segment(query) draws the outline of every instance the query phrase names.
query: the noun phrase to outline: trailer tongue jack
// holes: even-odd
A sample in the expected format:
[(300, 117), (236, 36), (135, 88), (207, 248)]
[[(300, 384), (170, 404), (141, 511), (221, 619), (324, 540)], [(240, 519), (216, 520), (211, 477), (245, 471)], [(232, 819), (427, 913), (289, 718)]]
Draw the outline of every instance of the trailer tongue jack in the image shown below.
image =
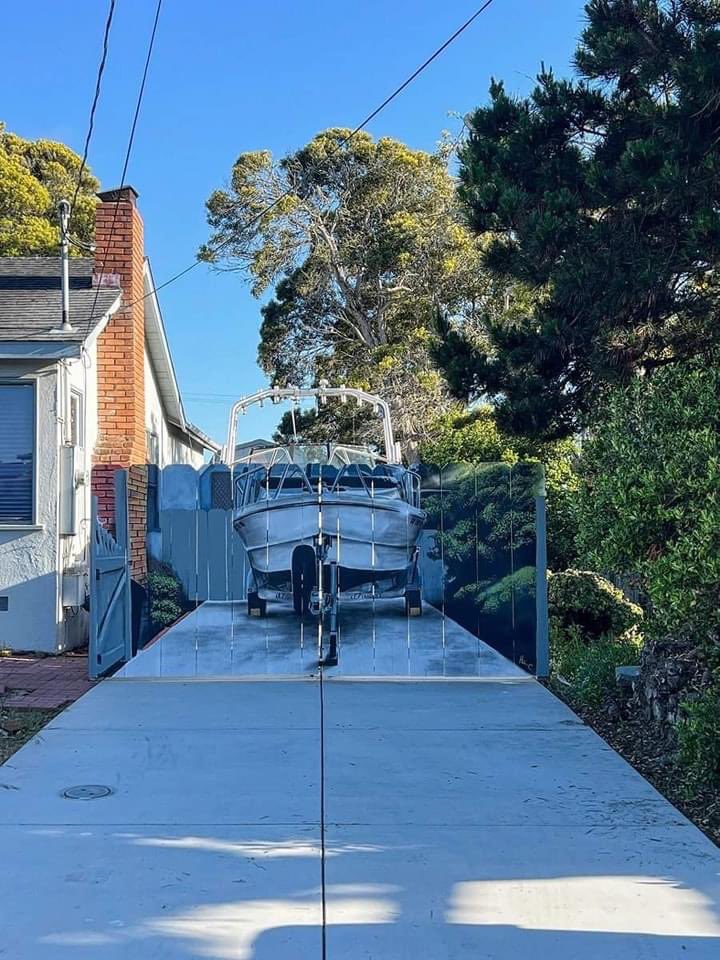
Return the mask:
[[(318, 589), (312, 592), (311, 608), (321, 619), (321, 644), (319, 666), (324, 667), (336, 666), (338, 662), (339, 577), (337, 561), (328, 561), (332, 541), (330, 537), (319, 535), (315, 540), (318, 577)], [(327, 622), (329, 644), (327, 654), (322, 656), (324, 646), (325, 622)]]

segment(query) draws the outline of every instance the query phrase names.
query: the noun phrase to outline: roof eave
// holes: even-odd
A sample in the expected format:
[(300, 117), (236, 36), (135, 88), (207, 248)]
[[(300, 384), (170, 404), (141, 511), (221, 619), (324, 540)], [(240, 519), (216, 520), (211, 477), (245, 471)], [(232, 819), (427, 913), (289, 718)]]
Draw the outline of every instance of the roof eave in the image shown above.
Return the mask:
[(55, 340), (10, 340), (6, 341), (0, 340), (0, 360), (15, 359), (46, 360), (74, 359), (81, 356), (84, 341), (80, 340), (75, 341), (67, 340), (63, 341)]
[(195, 440), (206, 449), (214, 453), (219, 453), (222, 448), (220, 444), (213, 440), (201, 430), (191, 423), (186, 422), (185, 431), (191, 439)]
[(168, 420), (182, 430), (186, 430), (186, 421), (179, 388), (155, 287), (149, 260), (145, 257), (144, 266), (145, 315), (145, 334), (160, 396)]
[(107, 326), (111, 317), (115, 314), (120, 307), (122, 302), (122, 292), (118, 290), (118, 295), (116, 299), (97, 324), (87, 333), (82, 342), (87, 343), (94, 342), (105, 329)]

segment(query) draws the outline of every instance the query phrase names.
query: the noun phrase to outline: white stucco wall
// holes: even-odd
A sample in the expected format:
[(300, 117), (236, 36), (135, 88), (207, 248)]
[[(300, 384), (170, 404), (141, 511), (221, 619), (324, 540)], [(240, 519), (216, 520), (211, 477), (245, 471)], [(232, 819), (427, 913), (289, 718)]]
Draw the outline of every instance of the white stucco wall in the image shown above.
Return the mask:
[(35, 522), (33, 527), (0, 526), (0, 596), (8, 597), (8, 610), (0, 613), (0, 648), (56, 652), (59, 641), (59, 627), (61, 612), (58, 593), (58, 560), (57, 515), (58, 455), (57, 384), (56, 365), (0, 360), (0, 380), (29, 379), (36, 383)]
[(193, 448), (188, 439), (178, 428), (168, 422), (162, 403), (156, 380), (150, 359), (146, 350), (145, 357), (145, 418), (146, 430), (158, 436), (160, 458), (158, 466), (162, 467), (172, 464), (190, 464), (196, 467), (202, 466), (205, 457), (202, 450)]
[[(98, 430), (97, 354), (95, 342), (91, 340), (81, 358), (63, 363), (0, 360), (0, 380), (32, 379), (36, 384), (36, 411), (37, 431), (35, 455), (36, 483), (36, 522), (30, 527), (0, 527), (0, 596), (8, 599), (8, 612), (0, 611), (0, 648), (58, 652), (87, 641), (88, 615), (82, 608), (64, 608), (62, 604), (62, 576), (64, 571), (82, 571), (86, 577), (89, 566), (89, 540), (91, 532), (91, 468)], [(204, 451), (166, 419), (150, 360), (145, 354), (145, 394), (146, 426), (159, 436), (160, 468), (170, 464), (189, 464), (197, 468), (204, 463)], [(59, 448), (69, 437), (69, 427), (64, 424), (69, 412), (69, 395), (74, 390), (81, 395), (84, 407), (82, 444), (76, 451), (76, 471), (80, 479), (75, 491), (77, 533), (73, 536), (59, 536)]]
[[(62, 571), (81, 571), (86, 579), (89, 571), (89, 543), (91, 528), (91, 480), (92, 454), (97, 440), (98, 426), (97, 369), (97, 340), (90, 340), (81, 359), (68, 362), (66, 366), (68, 389), (76, 392), (82, 397), (84, 415), (81, 443), (76, 452), (76, 470), (80, 479), (75, 492), (75, 503), (78, 533), (74, 536), (63, 536), (59, 538), (60, 567)], [(66, 608), (61, 611), (64, 624), (64, 634), (61, 638), (61, 646), (65, 649), (74, 647), (87, 641), (89, 616), (83, 608)]]

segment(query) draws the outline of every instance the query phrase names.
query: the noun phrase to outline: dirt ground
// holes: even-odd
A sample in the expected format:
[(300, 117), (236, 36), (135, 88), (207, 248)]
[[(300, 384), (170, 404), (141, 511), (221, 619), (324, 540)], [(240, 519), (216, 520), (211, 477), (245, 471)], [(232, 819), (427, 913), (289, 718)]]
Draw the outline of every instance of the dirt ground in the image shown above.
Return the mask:
[(4, 763), (8, 758), (37, 733), (54, 717), (59, 713), (60, 709), (17, 709), (3, 707), (0, 701), (0, 764)]

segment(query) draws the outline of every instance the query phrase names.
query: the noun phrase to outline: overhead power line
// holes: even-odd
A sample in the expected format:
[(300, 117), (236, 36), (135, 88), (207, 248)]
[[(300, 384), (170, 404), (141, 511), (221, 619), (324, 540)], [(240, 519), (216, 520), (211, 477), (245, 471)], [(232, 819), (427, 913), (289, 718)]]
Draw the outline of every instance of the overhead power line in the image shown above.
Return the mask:
[(351, 132), (345, 140), (340, 142), (340, 146), (344, 146), (394, 100), (436, 59), (495, 1), (487, 0), (477, 10), (402, 83)]
[(68, 222), (70, 226), (81, 185), (83, 173), (85, 172), (90, 144), (93, 135), (95, 115), (99, 100), (101, 91), (102, 80), (108, 55), (109, 39), (116, 4), (116, 0), (110, 0), (104, 31), (101, 57), (97, 72), (95, 88), (89, 116), (88, 128), (76, 184), (70, 207)]
[[(493, 4), (494, 0), (484, 0), (486, 1), (409, 76), (353, 129), (347, 136), (337, 143), (335, 149), (339, 150), (353, 139), (370, 122), (393, 101), (449, 47), (461, 34), (465, 32), (484, 11)], [(144, 300), (188, 274), (204, 261), (196, 259), (193, 262), (153, 288), (141, 297), (129, 303), (128, 307)], [(279, 196), (243, 225), (244, 230), (249, 229), (290, 194), (289, 189)], [(232, 236), (220, 243), (212, 252), (217, 252), (233, 240)]]
[[(152, 57), (159, 19), (163, 0), (158, 0), (157, 4), (146, 57), (137, 99), (120, 179), (120, 187), (124, 186), (144, 94), (150, 64)], [(118, 194), (114, 209), (104, 257), (100, 273), (101, 277), (104, 273), (108, 258), (109, 249), (116, 223), (120, 202), (120, 195)], [(101, 287), (101, 283), (97, 283), (93, 305), (90, 316), (91, 322), (95, 317), (95, 311)]]

